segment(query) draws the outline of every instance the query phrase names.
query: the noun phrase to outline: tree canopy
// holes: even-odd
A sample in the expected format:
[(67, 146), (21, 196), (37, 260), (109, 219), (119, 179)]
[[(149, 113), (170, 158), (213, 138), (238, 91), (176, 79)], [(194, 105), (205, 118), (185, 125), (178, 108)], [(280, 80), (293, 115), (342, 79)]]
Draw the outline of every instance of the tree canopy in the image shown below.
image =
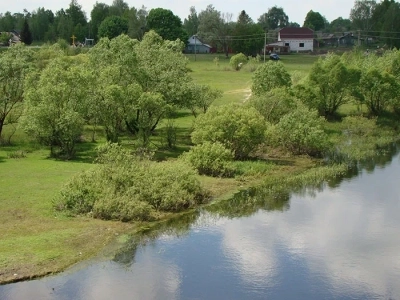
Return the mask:
[(165, 9), (161, 8), (151, 9), (147, 17), (147, 28), (156, 32), (164, 39), (173, 41), (179, 38), (182, 42), (187, 43), (188, 39), (188, 34), (184, 30), (182, 26), (182, 21), (178, 16), (174, 15), (172, 11)]

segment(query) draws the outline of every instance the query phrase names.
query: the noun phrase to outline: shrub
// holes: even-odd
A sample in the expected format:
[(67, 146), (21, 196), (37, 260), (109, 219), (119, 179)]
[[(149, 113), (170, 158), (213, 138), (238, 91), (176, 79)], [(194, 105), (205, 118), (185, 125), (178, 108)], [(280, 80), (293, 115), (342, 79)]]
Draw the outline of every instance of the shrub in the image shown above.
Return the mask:
[(253, 76), (253, 81), (252, 90), (253, 94), (258, 96), (263, 94), (275, 88), (282, 87), (291, 87), (291, 78), (289, 74), (286, 70), (281, 62), (269, 61), (264, 64), (258, 67)]
[(243, 65), (247, 63), (247, 58), (242, 52), (231, 57), (230, 62), (230, 64), (234, 70), (239, 71), (242, 66)]
[(282, 117), (282, 118), (276, 126), (272, 128), (268, 135), (272, 135), (271, 140), (275, 140), (282, 147), (294, 154), (307, 154), (313, 156), (320, 155), (328, 146), (327, 134), (323, 130), (322, 126), (325, 119), (318, 116), (317, 111), (309, 109), (301, 105), (300, 107)]
[(232, 152), (227, 149), (219, 142), (213, 143), (207, 142), (195, 146), (188, 152), (181, 157), (186, 161), (187, 161), (202, 175), (229, 177), (233, 175), (233, 171), (229, 164), (229, 163), (233, 158)]
[(92, 170), (84, 172), (74, 177), (61, 191), (55, 200), (54, 205), (56, 209), (66, 211), (74, 215), (91, 213), (93, 217), (105, 219), (115, 219), (123, 221), (138, 220), (148, 220), (152, 218), (156, 211), (179, 211), (205, 201), (208, 197), (196, 177), (196, 171), (182, 161), (157, 163), (143, 157), (137, 157), (117, 144), (107, 144), (99, 148), (98, 164)]
[(253, 107), (270, 123), (274, 124), (278, 123), (281, 118), (286, 114), (292, 111), (298, 106), (299, 100), (289, 92), (287, 88), (276, 88), (261, 95), (251, 97), (248, 103), (251, 107)]
[(219, 142), (227, 149), (231, 151), (236, 159), (242, 159), (248, 157), (251, 152), (255, 150), (260, 144), (264, 142), (264, 132), (266, 127), (266, 123), (262, 115), (255, 109), (233, 104), (234, 105), (217, 106), (213, 106), (204, 114), (195, 119), (194, 128), (192, 135), (192, 143), (199, 144), (206, 142), (214, 143)]

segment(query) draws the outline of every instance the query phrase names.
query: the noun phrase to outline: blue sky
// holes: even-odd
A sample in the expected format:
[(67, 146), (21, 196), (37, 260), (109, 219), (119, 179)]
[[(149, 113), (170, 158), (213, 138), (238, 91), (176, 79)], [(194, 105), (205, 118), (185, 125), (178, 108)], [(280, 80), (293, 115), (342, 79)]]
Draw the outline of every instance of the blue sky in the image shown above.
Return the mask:
[[(167, 0), (149, 0), (143, 1), (124, 0), (131, 7), (140, 7), (143, 5), (149, 9), (160, 7), (172, 10), (177, 15), (183, 20), (189, 13), (190, 6), (195, 6), (198, 13), (205, 9), (208, 4), (213, 4), (216, 9), (222, 12), (228, 12), (233, 14), (234, 21), (236, 19), (241, 10), (245, 10), (255, 22), (261, 14), (268, 11), (268, 8), (275, 6), (282, 7), (288, 16), (291, 22), (296, 22), (302, 25), (307, 12), (311, 10), (315, 11), (326, 17), (329, 22), (339, 17), (348, 18), (355, 1), (343, 0), (305, 0), (301, 1), (295, 0), (281, 0), (277, 1), (253, 0), (189, 0), (185, 1)], [(39, 7), (43, 7), (54, 12), (62, 8), (68, 8), (70, 0), (20, 0), (14, 1), (0, 0), (0, 12), (4, 12), (9, 11), (13, 13), (20, 12), (25, 8), (29, 11), (33, 11)], [(96, 0), (83, 0), (77, 0), (89, 17)], [(111, 4), (113, 0), (98, 0), (96, 1)]]

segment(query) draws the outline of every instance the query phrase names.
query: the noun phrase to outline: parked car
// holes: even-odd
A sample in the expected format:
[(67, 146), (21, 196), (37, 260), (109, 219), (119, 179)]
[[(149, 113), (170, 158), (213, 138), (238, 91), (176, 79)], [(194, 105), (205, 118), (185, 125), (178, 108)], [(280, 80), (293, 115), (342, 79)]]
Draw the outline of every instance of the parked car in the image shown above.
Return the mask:
[(280, 60), (280, 58), (276, 53), (272, 53), (271, 55), (270, 53), (270, 59), (273, 60)]

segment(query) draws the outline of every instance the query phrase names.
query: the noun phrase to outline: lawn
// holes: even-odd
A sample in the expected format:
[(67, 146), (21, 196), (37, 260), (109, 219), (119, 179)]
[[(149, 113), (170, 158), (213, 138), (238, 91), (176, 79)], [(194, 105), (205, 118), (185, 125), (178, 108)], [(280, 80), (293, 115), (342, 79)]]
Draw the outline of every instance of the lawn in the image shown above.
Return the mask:
[[(59, 190), (74, 174), (88, 169), (96, 143), (84, 143), (79, 145), (78, 161), (60, 161), (48, 158), (49, 150), (40, 148), (29, 142), (29, 137), (18, 131), (13, 138), (14, 146), (0, 147), (0, 222), (2, 230), (0, 232), (0, 283), (59, 271), (76, 262), (94, 255), (100, 251), (115, 235), (134, 228), (134, 224), (96, 220), (88, 217), (71, 218), (58, 214), (53, 210), (52, 201)], [(243, 103), (250, 94), (252, 72), (245, 67), (240, 71), (231, 70), (229, 60), (220, 55), (199, 55), (188, 55), (191, 74), (195, 82), (210, 85), (223, 91), (223, 97), (217, 100), (215, 106), (232, 102)], [(178, 139), (177, 151), (162, 150), (157, 153), (158, 158), (176, 157), (190, 147), (190, 130), (194, 117), (187, 111), (180, 111), (175, 117)], [(201, 181), (218, 197), (229, 194), (241, 187), (255, 182), (245, 182), (234, 179), (212, 179), (200, 176)], [(282, 61), (290, 72), (297, 71), (307, 73), (317, 57), (309, 55), (282, 56)], [(312, 164), (311, 160), (305, 159), (298, 161), (281, 161), (269, 167), (274, 174), (295, 172)], [(154, 140), (158, 146), (161, 142), (161, 136), (157, 135)], [(9, 157), (19, 153), (27, 157), (15, 158)], [(254, 164), (251, 168), (257, 170), (258, 166)], [(219, 58), (218, 63), (215, 62), (215, 56)], [(254, 179), (258, 178), (256, 170)], [(104, 139), (99, 135), (99, 141)], [(163, 125), (158, 132), (162, 131)]]

